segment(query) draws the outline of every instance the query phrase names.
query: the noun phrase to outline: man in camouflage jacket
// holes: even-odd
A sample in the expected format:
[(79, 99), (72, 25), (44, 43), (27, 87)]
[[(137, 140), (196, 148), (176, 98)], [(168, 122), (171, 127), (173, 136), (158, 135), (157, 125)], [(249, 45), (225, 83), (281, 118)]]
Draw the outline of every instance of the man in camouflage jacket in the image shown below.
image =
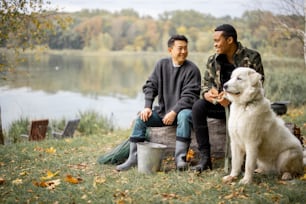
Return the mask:
[(225, 111), (224, 107), (227, 107), (230, 103), (227, 99), (223, 97), (223, 84), (230, 79), (230, 76), (233, 70), (238, 67), (249, 67), (254, 69), (262, 75), (262, 81), (264, 81), (264, 72), (260, 54), (257, 51), (243, 47), (241, 43), (237, 41), (237, 33), (234, 27), (228, 24), (223, 24), (216, 28), (213, 36), (216, 53), (208, 58), (205, 72), (203, 77), (201, 93), (201, 98), (194, 103), (192, 110), (193, 127), (197, 141), (200, 154), (200, 160), (198, 164), (190, 169), (200, 172), (209, 168), (212, 169), (208, 128), (207, 121), (207, 117), (221, 119), (225, 119)]

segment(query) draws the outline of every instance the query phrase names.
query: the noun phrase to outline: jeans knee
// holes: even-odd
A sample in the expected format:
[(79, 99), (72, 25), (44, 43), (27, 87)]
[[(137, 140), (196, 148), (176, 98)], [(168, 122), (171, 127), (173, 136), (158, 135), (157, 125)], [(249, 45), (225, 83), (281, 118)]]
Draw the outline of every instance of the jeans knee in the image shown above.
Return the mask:
[(178, 124), (183, 123), (190, 122), (192, 117), (191, 118), (192, 113), (191, 115), (191, 109), (184, 109), (180, 111), (177, 117), (177, 120)]

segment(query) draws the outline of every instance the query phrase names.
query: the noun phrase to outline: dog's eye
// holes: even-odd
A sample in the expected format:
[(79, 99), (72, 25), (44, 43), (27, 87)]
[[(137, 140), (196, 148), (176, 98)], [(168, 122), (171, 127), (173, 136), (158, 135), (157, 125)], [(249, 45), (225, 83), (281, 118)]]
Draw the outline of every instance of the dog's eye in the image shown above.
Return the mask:
[(242, 78), (238, 77), (237, 76), (237, 80), (242, 80)]

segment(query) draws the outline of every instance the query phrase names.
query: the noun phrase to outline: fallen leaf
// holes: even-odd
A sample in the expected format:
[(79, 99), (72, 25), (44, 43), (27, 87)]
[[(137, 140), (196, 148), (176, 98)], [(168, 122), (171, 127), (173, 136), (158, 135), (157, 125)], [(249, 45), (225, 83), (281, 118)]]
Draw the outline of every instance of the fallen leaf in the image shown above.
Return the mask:
[(5, 179), (1, 177), (0, 178), (0, 185), (4, 184), (5, 183)]
[(301, 178), (300, 176), (300, 180), (306, 180), (306, 174), (304, 174)]
[(60, 179), (56, 179), (56, 180), (49, 181), (47, 182), (48, 186), (47, 189), (56, 189), (54, 188), (60, 184)]
[(70, 175), (67, 175), (65, 179), (65, 181), (73, 184), (77, 184), (81, 182), (83, 180), (80, 178), (76, 178)]
[(55, 189), (56, 186), (60, 184), (60, 179), (55, 179), (57, 180), (45, 181), (37, 182), (33, 182), (34, 185), (38, 187), (41, 187), (49, 189)]
[(48, 148), (44, 151), (51, 154), (52, 154), (56, 152), (56, 151), (57, 150), (52, 147)]
[(95, 187), (95, 189), (97, 184), (101, 184), (106, 182), (106, 178), (104, 177), (97, 176), (96, 178), (95, 176), (93, 183), (93, 187)]
[(231, 193), (231, 194), (224, 196), (224, 199), (228, 200), (233, 198), (235, 196), (234, 193)]
[(44, 150), (44, 149), (40, 147), (36, 147), (35, 146), (34, 151), (43, 152)]
[(168, 193), (163, 193), (162, 196), (166, 199), (177, 199), (178, 197), (178, 195), (174, 193), (166, 194)]
[(47, 185), (48, 187), (47, 182), (43, 181), (40, 182), (34, 181), (33, 184), (38, 187), (47, 187)]
[(15, 185), (18, 185), (23, 183), (22, 179), (16, 179), (13, 181), (11, 182)]
[(69, 139), (66, 138), (64, 141), (68, 143), (71, 143), (71, 139), (67, 138)]
[(194, 157), (195, 156), (195, 152), (191, 149), (189, 149), (187, 153), (186, 160), (187, 162), (191, 161)]
[(68, 167), (75, 169), (86, 169), (87, 168), (87, 164), (81, 164), (83, 163), (79, 164), (73, 165), (68, 165)]
[(26, 171), (24, 171), (18, 174), (21, 176), (24, 176), (28, 174)]
[(47, 176), (43, 177), (41, 177), (41, 180), (46, 180), (50, 179), (59, 174), (59, 171), (58, 171), (54, 173), (50, 172), (52, 171), (47, 171)]

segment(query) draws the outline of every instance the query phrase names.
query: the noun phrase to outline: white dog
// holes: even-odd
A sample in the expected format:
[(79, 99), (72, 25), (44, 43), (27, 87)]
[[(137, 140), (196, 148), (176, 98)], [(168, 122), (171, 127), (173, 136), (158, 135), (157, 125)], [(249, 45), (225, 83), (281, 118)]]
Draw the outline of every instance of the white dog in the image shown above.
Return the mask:
[(251, 68), (239, 67), (234, 70), (229, 81), (224, 85), (224, 89), (226, 96), (232, 103), (230, 107), (230, 114), (228, 124), (229, 135), (231, 140), (232, 168), (228, 176), (223, 177), (223, 182), (228, 183), (237, 178), (240, 173), (242, 165), (244, 161), (244, 156), (246, 156), (245, 165), (245, 172), (244, 177), (240, 180), (239, 184), (247, 184), (252, 182), (253, 173), (257, 167), (259, 172), (275, 172), (281, 174), (281, 180), (288, 180), (293, 178), (293, 177), (303, 173), (303, 157), (302, 146), (299, 141), (289, 130), (285, 125), (283, 120), (274, 113), (270, 107), (270, 101), (264, 97), (264, 92), (261, 80), (261, 75)]

